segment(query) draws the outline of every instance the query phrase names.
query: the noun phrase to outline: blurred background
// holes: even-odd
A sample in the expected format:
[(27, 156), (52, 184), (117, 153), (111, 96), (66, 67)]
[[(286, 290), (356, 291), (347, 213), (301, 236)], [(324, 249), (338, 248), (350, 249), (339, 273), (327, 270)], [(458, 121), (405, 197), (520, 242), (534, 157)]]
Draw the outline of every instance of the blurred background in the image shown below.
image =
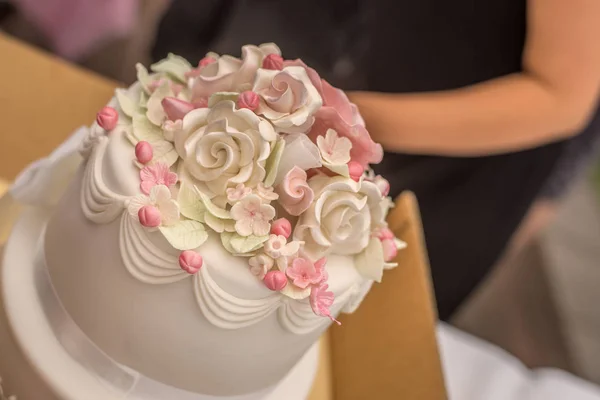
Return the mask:
[[(512, 247), (448, 320), (457, 327), (502, 347), (531, 367), (556, 366), (600, 385), (600, 168), (596, 129), (592, 130), (570, 150), (572, 154), (557, 166), (550, 179), (563, 187), (557, 202), (550, 205), (538, 204), (534, 215), (530, 214), (524, 230), (518, 231)], [(258, 27), (278, 21), (268, 14), (278, 12), (278, 2), (262, 1), (263, 9), (254, 8), (255, 16), (242, 18), (230, 9), (238, 2), (223, 1), (105, 0), (100, 8), (76, 7), (77, 1), (0, 1), (0, 30), (114, 80), (127, 84), (135, 80), (135, 63), (149, 64), (171, 51), (184, 56), (196, 64), (208, 49), (239, 55), (239, 42), (256, 43), (270, 40)], [(365, 79), (349, 60), (357, 58), (369, 43), (362, 43), (360, 33), (351, 39), (352, 47), (347, 46), (348, 38), (340, 40), (334, 30), (323, 36), (319, 26), (328, 27), (328, 22), (315, 15), (312, 30), (319, 45), (303, 46), (290, 35), (277, 37), (277, 42), (291, 58), (300, 55), (325, 77), (343, 88), (362, 89)], [(220, 24), (236, 25), (242, 37), (219, 36), (214, 26)], [(363, 20), (341, 12), (336, 14), (340, 26), (359, 27)], [(72, 23), (68, 16), (58, 14), (55, 4), (74, 4), (69, 10), (80, 24)], [(279, 30), (293, 32), (295, 22), (285, 20)], [(92, 25), (82, 23), (91, 13), (97, 15)], [(244, 21), (251, 21), (251, 26), (243, 26)], [(295, 7), (291, 2), (284, 7)]]

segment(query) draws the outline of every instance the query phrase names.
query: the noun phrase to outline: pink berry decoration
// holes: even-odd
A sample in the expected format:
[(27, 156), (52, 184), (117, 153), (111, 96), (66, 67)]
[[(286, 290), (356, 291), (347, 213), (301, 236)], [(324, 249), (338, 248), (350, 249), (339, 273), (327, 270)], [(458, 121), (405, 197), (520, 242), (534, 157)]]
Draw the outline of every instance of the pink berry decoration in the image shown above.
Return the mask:
[(272, 223), (271, 232), (273, 234), (280, 236), (284, 236), (286, 239), (290, 237), (292, 229), (292, 227), (290, 221), (285, 218), (281, 218), (277, 220), (276, 220)]
[(141, 164), (146, 164), (152, 160), (153, 156), (153, 149), (149, 142), (141, 141), (136, 144), (135, 148), (135, 152), (136, 158)]
[(174, 121), (181, 119), (183, 119), (184, 116), (195, 108), (193, 104), (189, 102), (173, 97), (166, 97), (160, 102), (169, 120)]
[(382, 244), (384, 257), (384, 261), (386, 262), (390, 262), (395, 259), (398, 253), (398, 249), (396, 244), (394, 240), (392, 239), (386, 239), (381, 242)]
[(288, 281), (284, 273), (280, 271), (270, 271), (264, 277), (263, 281), (268, 288), (273, 291), (279, 291), (283, 289), (287, 286)]
[(140, 208), (138, 215), (141, 225), (145, 227), (151, 228), (158, 227), (161, 222), (161, 215), (159, 210), (155, 206), (147, 205)]
[(275, 70), (282, 70), (283, 68), (283, 59), (280, 55), (276, 54), (268, 54), (263, 61), (262, 67), (266, 69)]
[(182, 269), (186, 272), (190, 274), (194, 274), (198, 272), (201, 268), (203, 264), (203, 257), (198, 253), (194, 251), (189, 250), (185, 250), (180, 254), (179, 259), (179, 264)]
[(238, 108), (242, 109), (245, 108), (254, 111), (258, 108), (259, 104), (259, 98), (258, 94), (252, 91), (245, 91), (240, 94), (237, 102)]
[(357, 182), (358, 182), (363, 174), (364, 170), (364, 169), (358, 162), (354, 161), (350, 161), (348, 164), (349, 174), (351, 178), (352, 179)]
[(116, 127), (118, 120), (118, 113), (113, 107), (106, 106), (97, 113), (96, 120), (99, 126), (108, 131), (112, 130)]

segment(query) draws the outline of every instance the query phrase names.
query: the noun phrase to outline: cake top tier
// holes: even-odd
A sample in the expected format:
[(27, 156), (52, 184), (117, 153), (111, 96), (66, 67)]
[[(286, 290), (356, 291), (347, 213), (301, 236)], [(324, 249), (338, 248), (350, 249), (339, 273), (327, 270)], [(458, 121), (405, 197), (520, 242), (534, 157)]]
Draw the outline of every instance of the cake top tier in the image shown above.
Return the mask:
[[(203, 265), (202, 246), (211, 231), (220, 236), (222, 246), (232, 255), (246, 258), (250, 271), (270, 289), (295, 299), (309, 298), (314, 313), (331, 318), (329, 308), (333, 302), (333, 293), (328, 290), (327, 257), (332, 254), (354, 257), (354, 266), (364, 278), (379, 281), (385, 268), (390, 267), (400, 244), (387, 227), (385, 220), (390, 205), (388, 181), (373, 173), (368, 165), (380, 162), (383, 155), (382, 147), (372, 140), (356, 107), (341, 90), (333, 87), (300, 60), (285, 60), (276, 44), (244, 45), (241, 58), (208, 53), (195, 68), (183, 58), (173, 55), (151, 66), (150, 72), (138, 64), (138, 82), (128, 89), (117, 89), (116, 103), (100, 111), (90, 137), (97, 138), (119, 128), (135, 148), (130, 157), (139, 170), (141, 195), (128, 200), (128, 212), (146, 229), (159, 231), (172, 247), (180, 251), (179, 264), (184, 271), (194, 275)], [(88, 140), (82, 150), (84, 154), (92, 150)]]

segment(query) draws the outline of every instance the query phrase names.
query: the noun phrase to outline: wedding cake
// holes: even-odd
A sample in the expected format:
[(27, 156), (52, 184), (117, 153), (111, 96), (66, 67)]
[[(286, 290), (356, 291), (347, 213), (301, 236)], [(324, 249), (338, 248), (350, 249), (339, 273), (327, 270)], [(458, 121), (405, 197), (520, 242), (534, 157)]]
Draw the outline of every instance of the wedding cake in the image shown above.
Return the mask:
[(194, 67), (181, 57), (171, 55), (147, 69), (137, 65), (137, 82), (127, 89), (119, 89), (91, 127), (79, 130), (52, 155), (32, 165), (18, 179), (10, 193), (23, 209), (6, 246), (2, 268), (3, 311), (0, 320), (0, 344), (11, 347), (0, 355), (5, 395), (14, 394), (19, 399), (134, 399), (205, 400), (303, 399), (308, 395), (317, 366), (317, 340), (340, 313), (353, 313), (376, 280), (380, 281), (403, 245), (386, 226), (385, 218), (391, 205), (388, 182), (368, 167), (382, 160), (382, 148), (372, 140), (357, 109), (340, 89), (334, 88), (300, 60), (285, 60), (275, 44), (243, 46), (241, 58), (210, 53)]

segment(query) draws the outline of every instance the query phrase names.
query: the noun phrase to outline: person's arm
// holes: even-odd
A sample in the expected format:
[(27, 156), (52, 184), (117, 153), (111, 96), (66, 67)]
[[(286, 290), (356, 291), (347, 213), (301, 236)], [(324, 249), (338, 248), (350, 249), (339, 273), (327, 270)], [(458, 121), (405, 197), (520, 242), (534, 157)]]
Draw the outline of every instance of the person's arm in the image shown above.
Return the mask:
[(529, 0), (528, 13), (528, 32), (523, 58), (523, 72), (495, 79), (461, 89), (428, 93), (402, 94), (389, 94), (370, 92), (353, 92), (348, 95), (357, 104), (375, 141), (380, 142), (386, 150), (410, 153), (450, 155), (477, 155), (503, 152), (533, 147), (571, 136), (583, 128), (594, 111), (600, 87), (600, 0)]

